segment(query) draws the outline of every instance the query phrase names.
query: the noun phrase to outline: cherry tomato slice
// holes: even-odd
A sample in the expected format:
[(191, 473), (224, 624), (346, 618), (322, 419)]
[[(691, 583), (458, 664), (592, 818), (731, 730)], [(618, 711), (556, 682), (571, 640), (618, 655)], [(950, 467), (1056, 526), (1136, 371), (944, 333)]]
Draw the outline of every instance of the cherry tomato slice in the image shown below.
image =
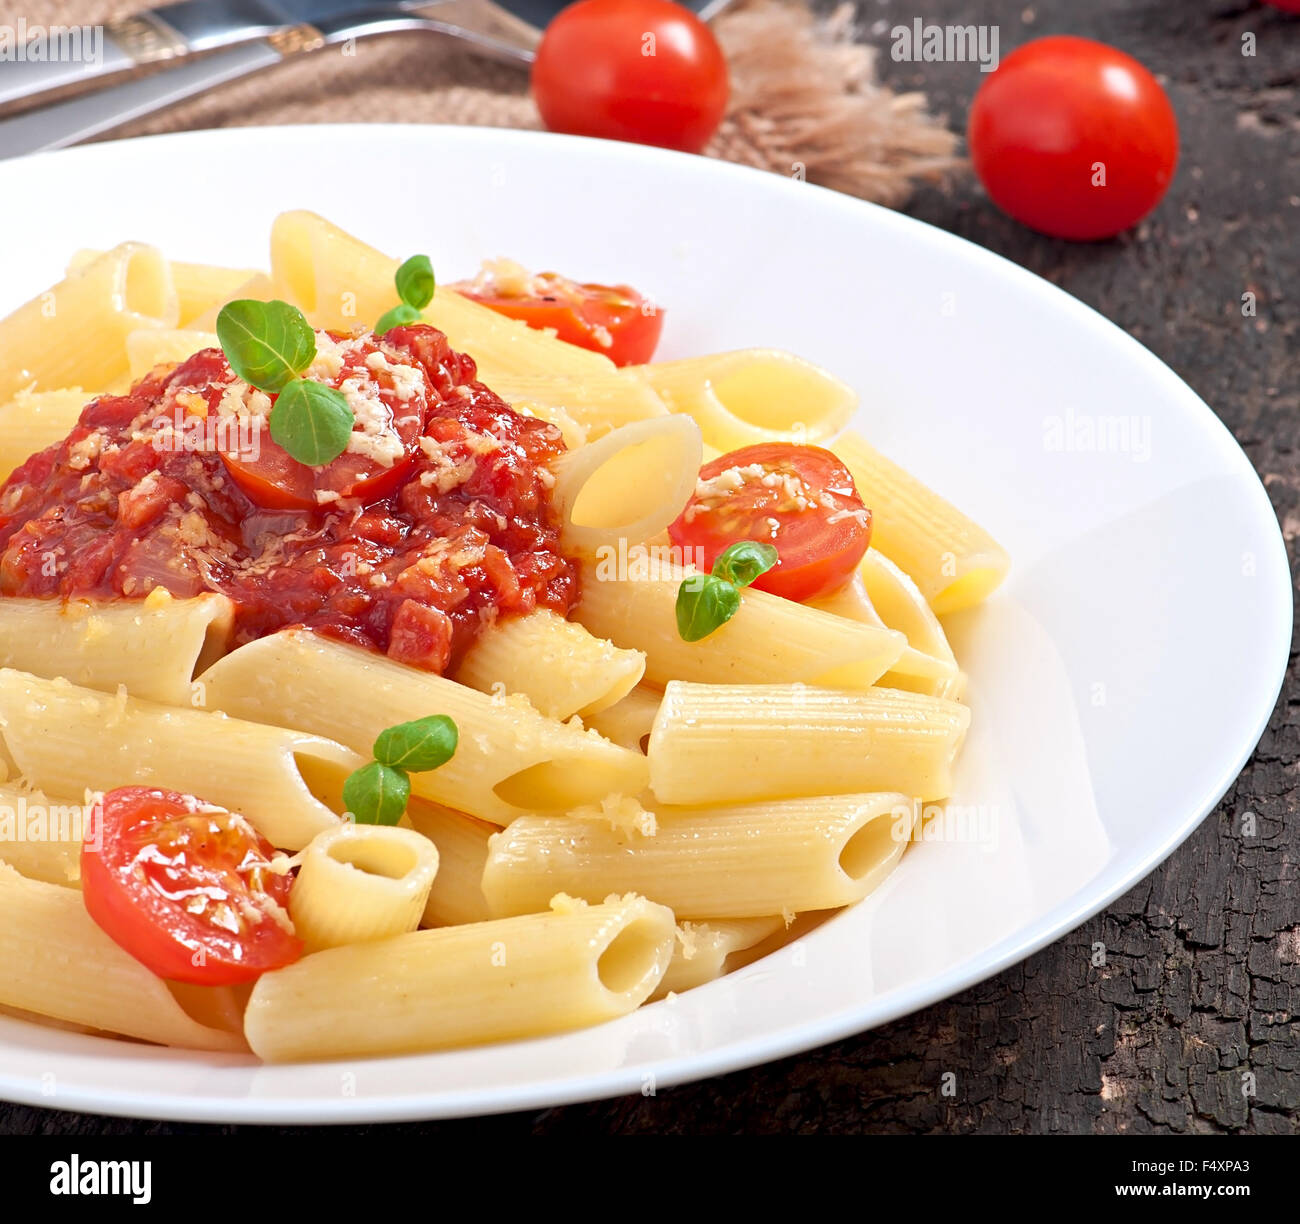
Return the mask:
[(453, 286), (457, 291), (504, 315), (522, 321), (536, 329), (553, 329), (560, 340), (606, 355), (619, 366), (648, 362), (653, 355), (663, 328), (663, 311), (631, 287), (576, 282), (553, 272), (544, 272), (530, 277), (520, 269), (517, 278), (501, 279), (491, 277), (491, 264), (485, 276)]
[(754, 581), (753, 587), (799, 602), (833, 591), (850, 579), (871, 543), (871, 512), (864, 506), (848, 470), (836, 456), (822, 448), (786, 443), (762, 443), (722, 455), (702, 468), (696, 493), (668, 530), (674, 543), (685, 549), (701, 549), (705, 569), (730, 545), (746, 539), (774, 545), (780, 553), (777, 565)]
[[(320, 380), (337, 389), (347, 382), (356, 387), (382, 419), (372, 423), (398, 453), (389, 463), (349, 450), (321, 467), (309, 467), (295, 460), (272, 439), (267, 418), (256, 418), (252, 435), (241, 440), (241, 450), (222, 451), (222, 459), (234, 483), (257, 505), (270, 509), (302, 509), (326, 506), (337, 497), (372, 502), (388, 495), (405, 482), (416, 459), (417, 445), (428, 415), (429, 398), (433, 393), (425, 371), (421, 371), (416, 388), (403, 396), (397, 391), (391, 372), (371, 369), (366, 363), (375, 353), (383, 357), (385, 365), (421, 368), (408, 356), (400, 356), (395, 348), (388, 352), (373, 340), (334, 336), (345, 343), (346, 351), (334, 376)], [(362, 423), (358, 420), (353, 433), (362, 432)]]
[(667, 0), (581, 0), (564, 8), (548, 25), (537, 51), (532, 72), (532, 87), (542, 118), (551, 130), (699, 152), (707, 145), (723, 118), (730, 91), (725, 56), (712, 32), (690, 9)]
[(1172, 181), (1178, 157), (1177, 118), (1162, 87), (1145, 67), (1127, 54), (1105, 44), (1072, 36), (1053, 36), (1029, 42), (1008, 55), (980, 87), (969, 112), (968, 139), (973, 165), (993, 201), (1012, 217), (1041, 232), (1066, 239), (1093, 240), (1111, 237), (1133, 226), (1158, 204)]
[(102, 806), (102, 835), (98, 849), (89, 840), (81, 855), (83, 898), (89, 915), (115, 942), (158, 976), (178, 981), (212, 986), (242, 983), (297, 960), (304, 950), (286, 918), (291, 876), (268, 870), (273, 847), (243, 818), (176, 791), (126, 786), (106, 793)]

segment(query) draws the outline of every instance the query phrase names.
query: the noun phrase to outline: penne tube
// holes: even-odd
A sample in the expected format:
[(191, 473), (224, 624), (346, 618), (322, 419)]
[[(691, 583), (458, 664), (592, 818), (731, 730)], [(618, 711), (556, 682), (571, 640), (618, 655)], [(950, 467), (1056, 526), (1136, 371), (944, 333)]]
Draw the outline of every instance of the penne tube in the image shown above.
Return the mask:
[(739, 954), (747, 951), (785, 927), (781, 916), (762, 917), (683, 922), (677, 929), (677, 939), (672, 960), (657, 989), (651, 997), (652, 1001), (689, 990), (730, 973)]
[(909, 643), (889, 672), (880, 678), (880, 685), (959, 701), (966, 684), (939, 620), (909, 576), (873, 547), (867, 552), (853, 581), (831, 594), (808, 602), (810, 606), (858, 621), (889, 627), (904, 633)]
[(233, 628), (233, 604), (224, 595), (208, 594), (189, 599), (175, 599), (163, 588), (157, 588), (143, 600), (117, 599), (105, 602), (11, 597), (0, 599), (0, 665), (50, 677), (61, 677), (83, 686), (109, 692), (125, 685), (133, 696), (170, 705), (190, 706), (192, 679), (224, 653)]
[[(215, 308), (241, 296), (253, 296), (240, 291), (246, 286), (265, 275), (254, 270), (176, 261), (167, 261), (177, 300), (177, 326), (192, 327), (195, 320), (210, 310), (215, 314)], [(68, 273), (80, 271), (102, 256), (103, 252), (83, 249), (76, 252), (69, 262)]]
[(586, 724), (606, 738), (624, 747), (644, 752), (648, 744), (649, 736), (663, 696), (661, 691), (645, 685), (638, 685), (619, 702), (585, 719)]
[(75, 388), (39, 392), (21, 391), (0, 408), (0, 479), (5, 479), (31, 456), (64, 439), (77, 423), (84, 408), (96, 396)]
[(502, 825), (526, 811), (559, 811), (597, 801), (611, 793), (637, 794), (645, 787), (648, 775), (645, 757), (609, 743), (593, 732), (545, 718), (520, 698), (493, 698), (454, 681), (406, 666), (364, 649), (336, 642), (304, 630), (287, 630), (259, 639), (227, 655), (199, 679), (207, 706), (244, 718), (287, 725), (328, 737), (368, 755), (378, 734), (388, 726), (434, 714), (450, 715), (459, 729), (459, 745), (453, 758), (438, 769), (411, 775), (412, 793)]
[(620, 370), (609, 372), (590, 372), (577, 377), (556, 377), (551, 374), (494, 372), (490, 386), (510, 404), (542, 405), (581, 426), (591, 442), (621, 426), (665, 415), (668, 410), (661, 398), (646, 381)]
[(455, 925), (485, 921), (491, 917), (481, 886), (482, 873), (487, 858), (489, 837), (496, 831), (496, 826), (426, 800), (412, 799), (405, 817), (410, 826), (434, 843), (439, 855), (439, 867), (428, 896), (420, 924), (427, 927)]
[(33, 786), (56, 795), (142, 784), (180, 791), (243, 814), (273, 845), (290, 850), (302, 849), (315, 835), (338, 824), (343, 780), (365, 760), (325, 738), (200, 711), (166, 706), (127, 696), (124, 688), (115, 696), (6, 668), (0, 671), (0, 738), (11, 774), (20, 774)]
[(39, 391), (76, 386), (107, 388), (127, 373), (126, 335), (143, 328), (176, 326), (178, 315), (177, 299), (167, 262), (156, 248), (127, 242), (89, 263), (0, 321), (0, 403), (29, 388)]
[(129, 367), (129, 377), (134, 383), (159, 365), (175, 365), (206, 348), (220, 347), (218, 338), (214, 332), (189, 329), (145, 329), (129, 333), (125, 341)]
[(84, 840), (88, 837), (94, 842), (99, 834), (97, 810), (82, 800), (52, 798), (40, 791), (11, 784), (0, 785), (0, 863), (6, 863), (25, 877), (67, 887), (79, 887), (81, 853)]
[(213, 299), (206, 309), (192, 318), (184, 316), (183, 326), (196, 331), (215, 332), (217, 318), (222, 308), (231, 301), (248, 299), (260, 301), (271, 301), (275, 296), (274, 287), (269, 276), (262, 272), (255, 272), (232, 288), (222, 291), (221, 295)]
[(345, 823), (316, 836), (302, 853), (299, 870), (290, 895), (290, 913), (296, 933), (310, 951), (389, 938), (414, 930), (419, 925), (440, 861), (434, 842), (413, 829)]
[(84, 1026), (150, 1042), (199, 1050), (236, 1052), (246, 1048), (239, 1036), (204, 1026), (191, 1018), (170, 993), (166, 984), (116, 944), (88, 915), (78, 891), (27, 878), (0, 864), (0, 1003), (67, 1024)]
[(913, 693), (877, 688), (864, 691), (833, 690), (800, 685), (730, 686), (669, 683), (647, 746), (652, 791), (662, 804), (697, 804), (876, 791), (890, 788), (924, 800), (946, 797), (951, 790), (951, 767), (971, 721), (969, 709), (957, 703)]
[(723, 453), (761, 442), (781, 441), (801, 443), (817, 442), (830, 437), (846, 426), (858, 402), (854, 391), (824, 370), (792, 354), (772, 349), (752, 349), (626, 368), (626, 373), (643, 379), (674, 412), (688, 414), (699, 424), (708, 445)]
[(258, 979), (244, 1019), (247, 1040), (257, 1055), (270, 1062), (399, 1054), (542, 1035), (599, 1023), (626, 1014), (642, 1004), (656, 987), (671, 960), (675, 929), (671, 912), (640, 898), (628, 897), (589, 907), (569, 902), (556, 911), (497, 921), (419, 931), (374, 943), (352, 945), (320, 952)]
[(683, 642), (678, 632), (675, 609), (680, 583), (692, 572), (670, 562), (654, 562), (644, 580), (619, 571), (622, 567), (607, 559), (583, 564), (582, 599), (573, 616), (593, 633), (625, 648), (646, 652), (646, 681), (660, 688), (673, 678), (705, 683), (767, 683), (800, 682), (859, 688), (870, 687), (896, 662), (908, 643), (902, 633), (837, 617), (763, 592), (745, 589), (736, 615), (701, 642)]
[(848, 467), (864, 503), (872, 510), (872, 545), (910, 576), (935, 612), (942, 616), (981, 602), (1004, 580), (1010, 564), (1008, 555), (985, 530), (851, 431), (836, 439), (831, 448)]
[(562, 721), (576, 714), (584, 717), (613, 705), (634, 689), (645, 671), (645, 657), (638, 651), (622, 650), (588, 632), (581, 624), (567, 620), (546, 608), (525, 615), (501, 619), (484, 628), (456, 670), (454, 680), (485, 693), (516, 693), (525, 696), (541, 714)]
[(695, 490), (702, 454), (700, 430), (688, 417), (664, 416), (623, 426), (597, 440), (560, 456), (550, 464), (554, 480), (553, 500), (563, 519), (562, 538), (568, 550), (600, 557), (602, 551), (641, 545), (664, 530), (677, 518)]
[(656, 831), (652, 836), (585, 817), (523, 817), (492, 838), (482, 886), (492, 913), (502, 915), (540, 912), (557, 892), (592, 900), (621, 889), (635, 891), (673, 910), (678, 919), (754, 917), (844, 906), (858, 901), (879, 884), (901, 857), (916, 816), (911, 800), (897, 793), (816, 797), (764, 803), (691, 808), (656, 808)]

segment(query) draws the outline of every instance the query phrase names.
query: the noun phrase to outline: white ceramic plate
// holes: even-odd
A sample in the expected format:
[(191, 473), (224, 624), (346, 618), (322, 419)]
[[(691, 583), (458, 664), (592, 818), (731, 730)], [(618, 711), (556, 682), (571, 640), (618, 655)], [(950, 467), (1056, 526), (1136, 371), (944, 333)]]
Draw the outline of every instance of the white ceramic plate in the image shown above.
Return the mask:
[(861, 391), (860, 429), (990, 529), (1013, 554), (1013, 577), (985, 608), (952, 620), (953, 643), (969, 675), (973, 725), (954, 797), (978, 839), (917, 844), (879, 893), (790, 946), (731, 977), (599, 1028), (541, 1040), (388, 1061), (278, 1067), (78, 1036), (0, 1019), (0, 1096), (51, 1107), (208, 1121), (309, 1122), (413, 1119), (518, 1109), (658, 1088), (790, 1054), (905, 1015), (995, 973), (1066, 933), (1146, 875), (1194, 829), (1238, 774), (1265, 727), (1286, 666), (1293, 609), (1286, 554), (1266, 493), (1226, 428), (1178, 377), (1119, 329), (1042, 279), (939, 230), (825, 190), (713, 161), (623, 145), (509, 131), (397, 127), (234, 130), (119, 142), (0, 165), (1, 312), (54, 283), (71, 250), (143, 238), (179, 258), (264, 266), (269, 222), (283, 208), (310, 207), (397, 255), (429, 251), (444, 280), (470, 273), (482, 256), (503, 254), (588, 279), (633, 282), (666, 306), (665, 357), (758, 344), (788, 348), (828, 367)]

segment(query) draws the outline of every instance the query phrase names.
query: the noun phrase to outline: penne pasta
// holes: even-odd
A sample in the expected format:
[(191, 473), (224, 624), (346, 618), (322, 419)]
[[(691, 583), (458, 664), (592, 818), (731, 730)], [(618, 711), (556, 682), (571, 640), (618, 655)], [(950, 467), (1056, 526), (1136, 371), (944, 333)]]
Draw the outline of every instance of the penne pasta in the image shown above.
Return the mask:
[(27, 389), (42, 391), (78, 386), (105, 389), (128, 372), (125, 336), (140, 329), (176, 327), (178, 316), (178, 303), (168, 264), (156, 248), (128, 242), (96, 258), (52, 288), (0, 321), (0, 403)]
[(121, 948), (93, 922), (76, 890), (25, 878), (0, 863), (0, 1003), (69, 1024), (85, 1026), (151, 1042), (199, 1050), (236, 1052), (245, 1048), (241, 1038), (197, 1023), (180, 1007), (163, 982)]
[(673, 910), (678, 919), (759, 917), (853, 904), (874, 889), (900, 859), (916, 815), (910, 800), (899, 793), (816, 797), (756, 804), (656, 809), (656, 830), (652, 836), (585, 816), (521, 818), (492, 838), (482, 888), (494, 915), (538, 913), (558, 891), (590, 901), (620, 889), (635, 891)]
[(97, 838), (98, 829), (92, 805), (80, 800), (51, 798), (39, 790), (9, 784), (0, 786), (0, 860), (28, 878), (75, 888), (80, 880), (80, 860), (84, 838)]
[(128, 785), (150, 785), (190, 794), (244, 815), (274, 845), (293, 851), (304, 847), (316, 834), (337, 825), (342, 780), (364, 760), (326, 738), (203, 712), (160, 705), (127, 696), (124, 689), (115, 696), (5, 668), (0, 670), (0, 738), (10, 770), (41, 790), (61, 795)]
[(784, 928), (784, 920), (778, 916), (685, 922), (678, 926), (676, 947), (668, 969), (651, 999), (655, 1000), (692, 989), (723, 976), (730, 971), (739, 954), (747, 951)]
[(413, 930), (419, 925), (440, 861), (434, 842), (412, 829), (345, 823), (316, 836), (301, 854), (301, 864), (290, 896), (290, 913), (296, 932), (308, 948), (314, 950), (390, 938)]
[[(493, 698), (455, 682), (307, 632), (291, 630), (265, 637), (227, 655), (199, 679), (208, 706), (245, 718), (281, 723), (334, 739), (366, 754), (379, 732), (390, 725), (435, 714), (451, 716), (460, 730), (456, 755), (437, 770), (412, 774), (412, 793), (502, 825), (526, 811), (558, 811), (596, 801), (611, 793), (637, 794), (645, 787), (648, 775), (645, 758), (582, 729), (542, 717), (525, 700)], [(347, 703), (336, 701), (337, 693), (348, 693)]]
[(650, 733), (663, 696), (662, 692), (645, 685), (638, 685), (617, 703), (585, 719), (586, 724), (611, 741), (624, 747), (644, 752), (648, 743)]
[(552, 374), (494, 372), (491, 386), (510, 404), (541, 405), (580, 426), (591, 442), (622, 426), (666, 415), (668, 410), (662, 399), (648, 383), (633, 372), (616, 371), (594, 372), (577, 377), (559, 377)]
[(694, 490), (703, 452), (698, 426), (685, 417), (660, 417), (623, 426), (597, 440), (559, 457), (550, 467), (554, 477), (554, 501), (564, 520), (563, 541), (572, 551), (598, 556), (604, 551), (640, 545), (660, 534), (682, 511)]
[(33, 455), (62, 440), (77, 423), (85, 407), (95, 396), (76, 388), (40, 392), (22, 391), (0, 407), (0, 480), (6, 477)]
[(205, 348), (220, 347), (214, 332), (190, 329), (158, 329), (133, 330), (125, 339), (130, 378), (134, 381), (149, 373), (156, 365), (175, 365)]
[(981, 602), (1001, 583), (1009, 568), (1009, 557), (986, 531), (855, 434), (849, 431), (836, 440), (831, 447), (849, 469), (859, 492), (872, 511), (872, 545), (910, 576), (935, 612), (941, 616)]
[(835, 435), (846, 425), (858, 401), (852, 389), (813, 364), (780, 350), (752, 349), (629, 368), (627, 372), (644, 380), (673, 412), (684, 413), (697, 420), (707, 444), (722, 453), (761, 442), (780, 441), (802, 443), (818, 442)]
[(394, 1054), (497, 1041), (566, 1030), (615, 1018), (640, 1006), (656, 987), (671, 960), (675, 931), (671, 911), (637, 897), (628, 897), (589, 907), (570, 903), (555, 911), (504, 920), (420, 931), (381, 941), (326, 950), (258, 979), (245, 1016), (246, 1038), (256, 1054), (268, 1062)]
[(574, 615), (589, 631), (622, 647), (646, 653), (646, 681), (659, 687), (676, 678), (702, 683), (759, 683), (798, 682), (865, 688), (875, 683), (898, 659), (908, 643), (901, 633), (871, 625), (857, 623), (752, 589), (744, 590), (737, 614), (701, 642), (685, 642), (678, 633), (675, 608), (680, 584), (692, 572), (670, 562), (652, 562), (652, 573), (642, 580), (620, 573), (620, 566), (609, 559), (584, 564), (582, 580), (583, 597)]
[(568, 621), (545, 608), (526, 615), (499, 621), (484, 629), (455, 672), (455, 680), (484, 693), (521, 693), (542, 715), (563, 721), (576, 713), (584, 718), (615, 704), (635, 688), (645, 670), (645, 658), (640, 652), (620, 649), (591, 634), (578, 623)]
[(425, 800), (413, 799), (409, 805), (406, 818), (410, 826), (433, 842), (439, 854), (439, 867), (430, 890), (420, 924), (427, 927), (456, 925), (485, 921), (491, 917), (480, 885), (487, 856), (489, 839), (497, 827), (478, 819)]
[(232, 632), (233, 608), (227, 597), (210, 593), (190, 599), (173, 599), (164, 588), (156, 588), (145, 600), (93, 604), (86, 600), (67, 601), (10, 597), (0, 600), (0, 666), (69, 680), (76, 684), (109, 692), (126, 685), (133, 696), (170, 705), (190, 706), (192, 679), (224, 653)]
[(880, 687), (859, 692), (798, 685), (728, 686), (670, 682), (658, 712), (647, 749), (652, 791), (662, 803), (689, 804), (865, 792), (892, 786), (917, 799), (938, 799), (950, 794), (952, 763), (969, 726), (970, 710), (958, 703)]
[[(265, 276), (254, 270), (168, 260), (168, 268), (177, 299), (177, 326), (184, 328), (195, 326), (194, 321), (210, 311), (215, 315), (215, 309), (234, 298), (253, 295), (241, 291)], [(101, 257), (103, 252), (83, 249), (74, 253), (68, 265), (69, 274), (82, 270)]]

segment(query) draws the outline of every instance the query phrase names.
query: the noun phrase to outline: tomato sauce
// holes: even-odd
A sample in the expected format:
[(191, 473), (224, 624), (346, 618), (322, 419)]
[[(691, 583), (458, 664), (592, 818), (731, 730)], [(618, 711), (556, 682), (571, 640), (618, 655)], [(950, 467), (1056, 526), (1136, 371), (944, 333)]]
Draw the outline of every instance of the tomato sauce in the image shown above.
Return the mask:
[(554, 426), (517, 413), (478, 380), (472, 358), (452, 351), (441, 331), (421, 325), (391, 329), (383, 338), (318, 333), (318, 358), (308, 375), (344, 391), (358, 417), (347, 452), (331, 463), (312, 469), (293, 462), (269, 437), (270, 398), (237, 379), (220, 350), (204, 350), (176, 366), (155, 369), (124, 394), (92, 400), (67, 438), (28, 459), (0, 488), (0, 594), (69, 599), (142, 598), (158, 586), (181, 598), (216, 591), (234, 601), (238, 644), (298, 624), (440, 674), (457, 661), (485, 623), (542, 606), (564, 614), (578, 601), (576, 567), (561, 551), (547, 463), (566, 449)]

